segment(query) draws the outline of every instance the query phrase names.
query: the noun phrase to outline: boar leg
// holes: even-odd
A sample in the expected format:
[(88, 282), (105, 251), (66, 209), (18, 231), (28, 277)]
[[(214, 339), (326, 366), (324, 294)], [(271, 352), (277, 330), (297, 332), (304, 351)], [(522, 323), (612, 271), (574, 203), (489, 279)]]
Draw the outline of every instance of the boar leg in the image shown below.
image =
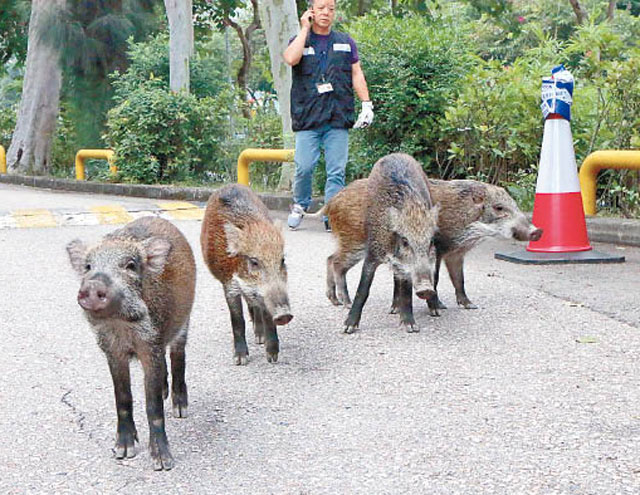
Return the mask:
[(421, 331), (416, 324), (413, 314), (412, 301), (413, 297), (412, 292), (412, 284), (411, 280), (397, 276), (394, 272), (394, 290), (397, 285), (397, 300), (396, 302), (401, 324), (409, 333)]
[(115, 451), (116, 459), (131, 458), (136, 455), (136, 448), (135, 444), (138, 440), (137, 433), (133, 417), (133, 403), (131, 391), (129, 361), (128, 357), (124, 356), (115, 356), (107, 353), (108, 362), (112, 377), (118, 418)]
[(253, 324), (255, 343), (258, 344), (265, 344), (265, 324), (262, 315), (261, 311), (255, 306), (247, 302), (250, 314), (251, 319)]
[(370, 292), (370, 288), (374, 278), (375, 272), (379, 264), (379, 262), (372, 257), (368, 255), (363, 264), (361, 276), (354, 302), (345, 323), (345, 327), (344, 332), (350, 334), (355, 332), (359, 325), (362, 311)]
[(145, 393), (147, 417), (149, 425), (149, 448), (152, 459), (154, 470), (171, 470), (175, 463), (170, 452), (165, 427), (163, 396), (163, 382), (166, 364), (165, 363), (164, 349), (156, 348), (151, 348), (137, 354), (144, 370)]
[(441, 253), (437, 253), (435, 266), (433, 286), (436, 295), (432, 298), (427, 301), (431, 316), (439, 316), (438, 309), (447, 309), (446, 305), (442, 303), (437, 294), (437, 287), (439, 280), (439, 274), (441, 265), (442, 257)]
[(394, 270), (393, 277), (393, 289), (392, 304), (388, 314), (397, 314), (400, 302), (399, 303), (400, 293), (400, 283), (401, 281), (399, 276)]
[(466, 294), (464, 286), (464, 276), (463, 271), (464, 253), (456, 253), (446, 257), (445, 261), (450, 278), (455, 289), (456, 296), (458, 305), (462, 306), (466, 309), (477, 309), (477, 306), (470, 301)]
[(264, 309), (261, 310), (266, 336), (265, 349), (268, 362), (273, 363), (278, 362), (279, 346), (279, 341), (277, 333), (277, 327), (273, 320), (273, 317)]
[(239, 291), (225, 284), (224, 289), (225, 296), (230, 313), (234, 340), (234, 363), (237, 365), (246, 365), (248, 362), (248, 349), (245, 337), (245, 322), (243, 314), (242, 299)]
[(185, 379), (185, 370), (186, 360), (185, 351), (189, 322), (187, 321), (177, 338), (171, 343), (170, 350), (172, 385), (172, 397), (173, 415), (177, 418), (187, 418), (188, 400), (187, 386)]
[(337, 306), (341, 304), (336, 295), (336, 284), (334, 270), (333, 261), (337, 253), (334, 253), (327, 258), (327, 280), (326, 297), (330, 300), (332, 304)]
[(348, 291), (346, 275), (349, 270), (362, 259), (363, 251), (358, 251), (345, 255), (347, 256), (342, 255), (335, 258), (333, 263), (337, 286), (337, 298), (339, 302), (346, 307), (350, 308), (352, 304)]

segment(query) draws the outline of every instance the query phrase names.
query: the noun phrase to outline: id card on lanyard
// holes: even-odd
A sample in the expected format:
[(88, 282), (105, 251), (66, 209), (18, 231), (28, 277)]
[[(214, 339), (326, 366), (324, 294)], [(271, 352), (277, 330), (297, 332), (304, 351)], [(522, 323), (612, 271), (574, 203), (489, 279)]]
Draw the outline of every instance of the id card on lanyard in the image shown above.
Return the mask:
[(325, 80), (325, 75), (328, 63), (328, 52), (329, 48), (327, 44), (327, 48), (319, 53), (319, 62), (321, 77), (321, 82), (316, 83), (316, 86), (318, 94), (323, 94), (328, 93), (333, 91), (333, 87), (331, 83)]

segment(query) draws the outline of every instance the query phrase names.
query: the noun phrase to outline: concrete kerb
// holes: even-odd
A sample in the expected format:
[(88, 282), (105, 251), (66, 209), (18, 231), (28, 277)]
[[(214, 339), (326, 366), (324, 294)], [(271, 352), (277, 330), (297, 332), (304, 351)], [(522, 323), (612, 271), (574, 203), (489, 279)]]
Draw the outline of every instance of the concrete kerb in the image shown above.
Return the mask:
[[(41, 176), (0, 175), (0, 183), (6, 183), (41, 188), (97, 194), (104, 194), (146, 198), (151, 199), (178, 200), (200, 202), (206, 202), (215, 188), (201, 187), (185, 187), (129, 184), (103, 183), (88, 181), (81, 181)], [(590, 241), (625, 245), (640, 246), (640, 219), (624, 219), (604, 217), (587, 216), (586, 221)], [(259, 193), (260, 198), (270, 210), (288, 211), (291, 203), (291, 197), (287, 194), (275, 194)], [(311, 206), (310, 211), (316, 211), (321, 205), (321, 199), (314, 199)]]
[[(88, 181), (81, 181), (41, 176), (0, 175), (0, 183), (5, 183), (40, 188), (96, 194), (103, 194), (134, 197), (140, 197), (150, 199), (175, 200), (202, 202), (206, 202), (215, 188), (205, 187), (190, 187), (147, 185), (131, 184), (103, 183)], [(269, 210), (288, 211), (291, 203), (291, 194), (277, 194), (257, 193)], [(321, 200), (314, 198), (309, 211), (315, 211), (321, 207)]]

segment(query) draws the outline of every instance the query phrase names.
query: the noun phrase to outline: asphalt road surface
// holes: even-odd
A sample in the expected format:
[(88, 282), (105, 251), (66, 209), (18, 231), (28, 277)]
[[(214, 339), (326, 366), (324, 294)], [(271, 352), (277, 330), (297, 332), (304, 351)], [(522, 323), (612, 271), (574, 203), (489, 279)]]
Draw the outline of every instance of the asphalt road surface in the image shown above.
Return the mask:
[[(357, 334), (342, 334), (345, 311), (332, 306), (324, 295), (325, 259), (333, 250), (333, 240), (317, 220), (306, 219), (299, 231), (285, 233), (293, 321), (280, 331), (281, 351), (278, 364), (267, 364), (263, 349), (250, 339), (250, 363), (245, 367), (233, 366), (230, 321), (220, 284), (207, 272), (199, 250), (199, 220), (174, 220), (193, 246), (198, 266), (197, 290), (186, 356), (190, 405), (188, 419), (173, 418), (167, 406), (167, 434), (177, 466), (170, 472), (153, 472), (150, 459), (140, 364), (132, 364), (134, 413), (141, 442), (135, 459), (117, 461), (112, 452), (117, 419), (108, 366), (75, 300), (79, 283), (69, 265), (64, 245), (74, 238), (93, 241), (118, 227), (94, 221), (26, 228), (8, 221), (0, 225), (0, 394), (5, 411), (0, 417), (0, 493), (108, 493), (315, 494), (479, 494), (640, 494), (640, 249), (597, 244), (599, 250), (625, 254), (628, 262), (618, 265), (522, 266), (493, 259), (493, 252), (518, 248), (515, 243), (488, 241), (467, 256), (466, 291), (479, 310), (457, 308), (452, 287), (444, 274), (440, 288), (441, 299), (450, 307), (438, 318), (429, 317), (426, 305), (414, 298), (415, 315), (422, 332), (410, 335), (399, 328), (397, 316), (387, 314), (391, 300), (391, 276), (388, 268), (379, 269)], [(67, 215), (86, 215), (87, 205), (119, 204), (127, 211), (169, 215), (152, 201), (52, 193), (0, 185), (0, 218), (19, 208), (44, 208)], [(350, 271), (349, 287), (354, 294), (360, 266)]]

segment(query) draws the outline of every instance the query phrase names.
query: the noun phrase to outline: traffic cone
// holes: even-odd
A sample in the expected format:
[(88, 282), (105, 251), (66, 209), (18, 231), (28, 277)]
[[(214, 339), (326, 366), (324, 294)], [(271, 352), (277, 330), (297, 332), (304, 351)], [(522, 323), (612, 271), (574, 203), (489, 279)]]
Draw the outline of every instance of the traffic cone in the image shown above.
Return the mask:
[(572, 101), (573, 77), (562, 65), (552, 69), (552, 78), (544, 78), (542, 86), (542, 110), (545, 121), (532, 223), (543, 230), (543, 235), (539, 240), (530, 242), (525, 251), (521, 250), (510, 254), (496, 253), (495, 258), (520, 263), (546, 264), (553, 263), (593, 263), (624, 262), (624, 256), (612, 256), (594, 251), (589, 243), (570, 125), (570, 108)]
[(553, 113), (548, 116), (545, 122), (532, 221), (535, 226), (543, 230), (543, 234), (539, 241), (530, 241), (526, 251), (546, 253), (565, 253), (591, 250), (588, 237), (573, 145), (570, 123), (559, 114)]

